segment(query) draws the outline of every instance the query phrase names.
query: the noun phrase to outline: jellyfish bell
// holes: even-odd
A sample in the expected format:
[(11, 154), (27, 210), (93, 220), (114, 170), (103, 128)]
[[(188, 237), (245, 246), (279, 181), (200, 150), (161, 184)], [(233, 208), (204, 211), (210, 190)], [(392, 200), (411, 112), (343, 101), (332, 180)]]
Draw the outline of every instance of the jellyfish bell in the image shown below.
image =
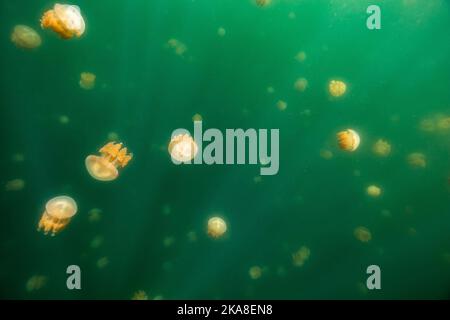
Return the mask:
[(347, 86), (345, 82), (338, 80), (331, 80), (328, 85), (328, 90), (330, 95), (335, 98), (343, 96), (346, 92), (347, 90)]
[(109, 142), (98, 151), (102, 154), (99, 156), (93, 155), (89, 155), (85, 160), (86, 169), (91, 176), (95, 179), (101, 181), (110, 181), (114, 180), (118, 177), (120, 168), (124, 168), (129, 162), (132, 159), (133, 155), (128, 153), (127, 148), (122, 148), (122, 143)]
[(382, 157), (387, 157), (391, 152), (391, 146), (387, 141), (380, 139), (376, 141), (376, 142), (373, 146), (372, 150), (375, 155)]
[(182, 163), (188, 162), (193, 159), (197, 155), (198, 151), (198, 147), (196, 142), (190, 135), (186, 133), (187, 134), (182, 134), (174, 135), (171, 140), (168, 147), (169, 154), (171, 155), (171, 159)]
[(370, 185), (367, 189), (366, 191), (368, 195), (375, 198), (380, 196), (381, 194), (381, 188), (375, 185)]
[(38, 231), (43, 230), (45, 234), (51, 233), (52, 236), (64, 229), (68, 224), (72, 218), (77, 212), (77, 205), (74, 199), (70, 197), (66, 196), (58, 196), (46, 202), (45, 210), (40, 219), (38, 226)]
[(11, 40), (17, 47), (27, 49), (33, 49), (39, 47), (42, 43), (40, 35), (33, 29), (27, 26), (23, 25), (16, 25), (13, 30), (11, 36)]
[(89, 90), (93, 89), (95, 86), (96, 79), (96, 75), (92, 73), (88, 72), (82, 72), (80, 75), (80, 79), (79, 84), (82, 89)]
[(339, 146), (342, 150), (353, 152), (354, 151), (359, 147), (361, 139), (358, 133), (352, 129), (348, 129), (337, 133), (337, 137)]
[(59, 34), (61, 38), (65, 39), (69, 39), (75, 37), (81, 37), (85, 31), (85, 22), (83, 17), (78, 6), (74, 5), (64, 4), (58, 4), (58, 3), (54, 5), (53, 9), (46, 11), (41, 19), (41, 24), (42, 28), (48, 28)]
[(215, 238), (219, 238), (223, 236), (227, 230), (227, 225), (225, 221), (222, 218), (218, 217), (213, 217), (208, 220), (207, 227), (207, 232), (210, 237)]
[(265, 7), (269, 6), (272, 2), (272, 0), (254, 0), (254, 3), (259, 7)]

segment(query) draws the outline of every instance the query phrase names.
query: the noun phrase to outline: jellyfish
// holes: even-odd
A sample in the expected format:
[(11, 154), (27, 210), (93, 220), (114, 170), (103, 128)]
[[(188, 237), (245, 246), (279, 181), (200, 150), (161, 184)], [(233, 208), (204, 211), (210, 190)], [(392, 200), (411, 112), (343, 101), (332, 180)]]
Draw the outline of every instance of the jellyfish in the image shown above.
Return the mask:
[(33, 49), (39, 47), (42, 43), (40, 35), (33, 29), (27, 26), (23, 25), (16, 25), (13, 30), (11, 37), (11, 41), (18, 47), (26, 49)]
[(187, 49), (187, 46), (182, 42), (174, 38), (172, 38), (168, 40), (167, 45), (170, 48), (174, 51), (176, 55), (182, 56), (186, 53)]
[(210, 237), (215, 238), (219, 238), (223, 236), (227, 230), (227, 225), (225, 221), (222, 218), (218, 217), (213, 217), (208, 220), (207, 227), (207, 232)]
[(220, 27), (217, 32), (218, 36), (223, 37), (226, 35), (226, 30), (222, 27)]
[(334, 97), (340, 97), (346, 93), (347, 87), (346, 83), (342, 82), (344, 81), (336, 80), (331, 80), (328, 85), (328, 89), (331, 96)]
[(298, 78), (294, 84), (294, 88), (298, 91), (300, 92), (304, 92), (306, 89), (308, 85), (308, 83), (307, 79), (303, 78)]
[(97, 236), (93, 238), (90, 243), (90, 247), (93, 249), (97, 249), (98, 248), (103, 244), (104, 240), (105, 239), (101, 236)]
[(25, 186), (25, 181), (22, 179), (15, 179), (8, 181), (5, 185), (5, 190), (8, 191), (18, 191), (22, 190)]
[(266, 7), (270, 5), (272, 1), (273, 0), (255, 0), (256, 5), (260, 7)]
[(101, 257), (101, 258), (97, 260), (96, 265), (98, 269), (102, 269), (106, 267), (109, 263), (109, 258), (107, 257)]
[(390, 154), (391, 150), (391, 146), (388, 142), (381, 139), (379, 139), (374, 145), (372, 149), (373, 153), (381, 157), (386, 157)]
[(310, 255), (310, 250), (308, 247), (304, 246), (303, 245), (300, 249), (292, 254), (293, 265), (298, 267), (303, 266), (305, 262), (309, 259)]
[(192, 121), (194, 122), (198, 121), (202, 121), (203, 119), (201, 115), (197, 113), (198, 114), (196, 114), (192, 117)]
[(46, 11), (41, 19), (41, 28), (47, 28), (52, 29), (54, 32), (59, 34), (61, 38), (65, 39), (69, 39), (75, 37), (73, 36), (80, 37), (84, 33), (85, 29), (85, 23), (80, 11), (79, 7), (75, 5), (61, 4), (55, 4), (53, 9)]
[(362, 226), (360, 226), (354, 229), (354, 235), (356, 238), (358, 240), (365, 243), (369, 242), (372, 238), (371, 232), (366, 228)]
[(88, 221), (91, 223), (97, 222), (101, 220), (102, 212), (102, 210), (98, 208), (92, 208), (88, 213)]
[(351, 129), (348, 129), (337, 133), (337, 135), (339, 147), (343, 150), (352, 152), (356, 150), (359, 147), (360, 143), (360, 138), (359, 134), (355, 131)]
[(188, 134), (181, 134), (177, 135), (174, 135), (169, 143), (168, 150), (173, 160), (175, 160), (183, 163), (188, 162), (194, 158), (198, 152), (198, 148), (197, 144), (193, 138)]
[(288, 13), (288, 18), (291, 19), (295, 19), (296, 17), (296, 16), (295, 12), (292, 11)]
[(426, 160), (426, 156), (424, 154), (417, 152), (413, 153), (412, 153), (407, 156), (407, 161), (410, 166), (416, 168), (425, 168), (427, 164)]
[(88, 72), (82, 72), (80, 76), (80, 79), (79, 84), (82, 89), (89, 90), (93, 89), (95, 87), (96, 75), (92, 73)]
[(259, 279), (262, 275), (262, 268), (258, 266), (252, 266), (249, 270), (249, 275), (251, 279), (255, 280)]
[(285, 101), (281, 100), (279, 100), (276, 104), (277, 108), (281, 111), (283, 111), (287, 109), (287, 103)]
[(119, 173), (118, 168), (124, 168), (129, 162), (133, 156), (132, 154), (127, 154), (127, 148), (122, 148), (122, 143), (109, 142), (99, 150), (101, 156), (90, 155), (85, 159), (85, 163), (87, 170), (92, 177), (97, 180), (102, 181), (110, 181), (114, 180), (118, 177)]
[(333, 154), (332, 151), (326, 149), (322, 149), (321, 151), (320, 149), (320, 155), (323, 159), (327, 160), (331, 160), (329, 159), (333, 158)]
[(295, 58), (298, 62), (302, 62), (301, 63), (305, 61), (307, 57), (306, 53), (304, 51), (300, 51), (300, 53), (299, 51), (295, 57)]
[(135, 292), (132, 297), (131, 300), (148, 300), (148, 297), (145, 291), (141, 290), (139, 290)]
[(272, 94), (276, 91), (275, 90), (272, 86), (268, 86), (270, 87), (266, 87), (268, 88), (266, 89), (268, 94)]
[(168, 247), (172, 246), (175, 242), (175, 238), (172, 236), (168, 236), (163, 239), (163, 246), (167, 248)]
[(24, 154), (20, 153), (16, 153), (11, 156), (11, 160), (15, 163), (25, 162), (25, 158)]
[(40, 275), (33, 275), (26, 283), (25, 287), (26, 287), (27, 292), (30, 292), (42, 289), (46, 284), (48, 279), (46, 276)]
[(53, 236), (61, 231), (68, 225), (72, 218), (77, 212), (77, 205), (75, 201), (71, 197), (65, 196), (58, 196), (46, 202), (45, 210), (40, 219), (38, 226), (38, 231), (43, 230), (45, 234), (51, 233), (52, 237)]
[(379, 197), (381, 194), (381, 188), (375, 185), (370, 185), (367, 189), (366, 191), (369, 196), (374, 197)]
[(65, 115), (60, 115), (58, 119), (60, 124), (65, 125), (69, 123), (70, 122), (70, 118), (69, 117)]
[(450, 116), (439, 116), (436, 123), (438, 130), (442, 131), (446, 131), (450, 130)]

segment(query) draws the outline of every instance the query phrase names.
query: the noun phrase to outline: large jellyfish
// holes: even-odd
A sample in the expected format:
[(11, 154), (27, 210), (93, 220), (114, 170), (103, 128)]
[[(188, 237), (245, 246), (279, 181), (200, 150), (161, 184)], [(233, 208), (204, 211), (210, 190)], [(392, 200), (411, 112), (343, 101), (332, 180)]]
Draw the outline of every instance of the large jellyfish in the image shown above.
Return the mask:
[(378, 156), (382, 157), (386, 157), (390, 154), (391, 150), (391, 146), (387, 141), (380, 139), (376, 141), (376, 142), (373, 146), (372, 151)]
[(81, 37), (85, 30), (85, 24), (84, 19), (81, 14), (79, 7), (75, 5), (63, 4), (59, 4), (55, 4), (53, 9), (46, 11), (41, 19), (41, 24), (42, 28), (48, 28), (59, 34), (61, 38), (65, 39), (69, 39), (75, 37)]
[(16, 25), (11, 35), (11, 41), (18, 47), (26, 49), (33, 49), (39, 47), (42, 43), (40, 35), (33, 29), (27, 26), (23, 25)]
[(416, 168), (425, 168), (427, 164), (426, 157), (423, 153), (415, 152), (410, 154), (407, 157), (407, 161), (410, 166)]
[(48, 201), (45, 207), (45, 211), (42, 215), (38, 225), (38, 231), (43, 230), (45, 234), (51, 233), (52, 236), (64, 229), (68, 224), (77, 211), (77, 205), (75, 201), (70, 197), (66, 196), (58, 196)]
[(342, 150), (350, 151), (354, 151), (359, 147), (360, 143), (360, 138), (359, 134), (355, 131), (351, 129), (348, 129), (337, 133), (338, 142), (339, 146)]
[(197, 144), (193, 138), (188, 134), (180, 134), (172, 137), (168, 147), (168, 150), (172, 158), (173, 159), (180, 162), (187, 162), (191, 160), (196, 156), (198, 152), (198, 148)]
[(95, 179), (101, 181), (110, 181), (114, 180), (118, 177), (119, 173), (118, 168), (124, 168), (129, 162), (132, 159), (133, 155), (128, 153), (127, 148), (122, 148), (122, 143), (109, 142), (98, 151), (102, 154), (100, 156), (90, 155), (85, 159), (85, 163), (88, 173)]
[(213, 217), (208, 220), (207, 228), (207, 232), (210, 237), (215, 238), (219, 238), (223, 236), (227, 230), (227, 225), (225, 221), (222, 218), (218, 217)]

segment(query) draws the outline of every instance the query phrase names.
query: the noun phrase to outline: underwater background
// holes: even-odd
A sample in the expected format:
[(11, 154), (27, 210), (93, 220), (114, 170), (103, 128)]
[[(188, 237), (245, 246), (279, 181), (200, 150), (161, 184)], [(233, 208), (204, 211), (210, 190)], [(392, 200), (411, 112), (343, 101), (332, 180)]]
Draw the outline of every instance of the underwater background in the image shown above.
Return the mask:
[[(86, 22), (86, 33), (79, 39), (64, 40), (38, 24), (43, 13), (55, 4), (50, 1), (6, 0), (0, 1), (0, 134), (2, 145), (0, 184), (0, 299), (330, 299), (448, 299), (450, 295), (450, 2), (445, 0), (275, 0), (262, 8), (250, 0), (127, 0), (75, 0)], [(259, 176), (260, 165), (174, 165), (167, 150), (172, 131), (180, 127), (193, 131), (192, 116), (201, 115), (204, 128), (280, 129), (280, 169), (276, 176)], [(95, 181), (87, 172), (83, 161), (111, 140), (121, 141), (135, 155), (116, 181), (108, 182)], [(57, 195), (70, 195), (78, 203), (78, 212), (65, 230), (52, 237), (36, 230), (46, 202)], [(20, 49), (11, 42), (11, 32), (18, 23), (34, 28), (42, 38), (41, 46), (32, 50)], [(361, 135), (361, 146), (354, 152), (339, 150), (335, 133), (351, 127)], [(224, 237), (212, 240), (206, 233), (207, 220), (214, 215), (222, 216), (229, 227)], [(368, 30), (366, 8), (371, 4), (381, 5), (382, 30)], [(366, 267), (373, 264), (381, 266), (381, 290), (366, 289)], [(66, 289), (66, 267), (80, 265), (82, 291)], [(331, 98), (326, 88), (331, 79), (342, 79), (347, 85), (347, 93), (338, 99)], [(85, 91), (79, 84), (82, 71), (96, 74), (95, 88)], [(379, 138), (390, 143), (391, 153), (381, 157), (372, 151)], [(293, 87), (297, 78), (307, 78), (307, 88), (301, 93)], [(370, 184), (381, 188), (381, 196), (371, 197), (365, 191)], [(413, 153), (422, 155), (427, 163), (410, 161)], [(185, 47), (178, 51), (169, 45), (174, 38)], [(363, 241), (356, 236), (358, 226), (366, 230)]]

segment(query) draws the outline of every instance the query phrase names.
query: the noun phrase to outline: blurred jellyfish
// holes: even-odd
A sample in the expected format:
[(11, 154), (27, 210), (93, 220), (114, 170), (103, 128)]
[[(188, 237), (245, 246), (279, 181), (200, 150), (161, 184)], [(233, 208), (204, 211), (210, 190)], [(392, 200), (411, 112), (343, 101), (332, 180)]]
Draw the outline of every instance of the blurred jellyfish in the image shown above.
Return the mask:
[(375, 155), (382, 157), (386, 157), (390, 154), (391, 150), (391, 146), (388, 142), (381, 139), (379, 139), (373, 146), (372, 150)]
[(70, 122), (70, 118), (69, 117), (65, 115), (60, 115), (58, 119), (60, 124), (65, 125), (69, 123)]
[(114, 180), (118, 177), (119, 173), (118, 168), (124, 168), (129, 162), (133, 156), (132, 154), (128, 154), (127, 148), (122, 148), (122, 143), (109, 142), (99, 150), (101, 156), (90, 155), (85, 159), (85, 163), (88, 173), (95, 179), (101, 181), (110, 181)]
[(262, 268), (258, 266), (252, 266), (249, 270), (249, 275), (251, 279), (255, 280), (259, 279), (262, 275)]
[(27, 292), (30, 292), (42, 289), (46, 284), (48, 279), (46, 276), (38, 275), (33, 275), (26, 283), (25, 287)]
[(98, 208), (92, 208), (88, 213), (88, 221), (91, 223), (97, 222), (101, 220), (102, 212), (102, 210)]
[(336, 80), (331, 80), (328, 85), (328, 90), (331, 96), (334, 97), (340, 97), (346, 93), (347, 87), (346, 83), (342, 82), (344, 81)]
[(96, 265), (98, 269), (102, 269), (106, 267), (109, 263), (109, 258), (107, 257), (103, 257), (99, 259), (98, 259), (96, 263)]
[(310, 256), (310, 252), (311, 253), (309, 248), (305, 246), (302, 246), (299, 250), (293, 253), (292, 256), (293, 265), (297, 267), (299, 267), (303, 266), (306, 261), (309, 260)]
[(33, 49), (39, 47), (42, 43), (40, 35), (33, 29), (27, 26), (23, 25), (16, 25), (13, 30), (11, 36), (11, 40), (17, 47), (27, 49)]
[(172, 236), (168, 236), (170, 237), (166, 237), (163, 239), (163, 243), (164, 247), (168, 248), (168, 247), (172, 246), (175, 242), (175, 238)]
[(219, 238), (223, 236), (227, 230), (227, 225), (225, 221), (222, 218), (218, 217), (213, 217), (208, 220), (207, 227), (207, 233), (210, 237), (215, 238)]
[(281, 100), (279, 100), (276, 104), (277, 108), (281, 111), (283, 111), (287, 109), (287, 103), (285, 101)]
[(379, 197), (381, 194), (381, 188), (375, 185), (370, 185), (367, 189), (366, 191), (369, 196), (374, 197)]
[(42, 230), (46, 234), (51, 233), (52, 236), (61, 231), (67, 226), (73, 217), (77, 212), (77, 205), (75, 201), (71, 197), (65, 196), (58, 196), (46, 202), (45, 210), (40, 219), (38, 226), (38, 231)]
[(288, 13), (288, 18), (291, 19), (295, 19), (296, 17), (296, 16), (295, 12), (292, 11)]
[(298, 62), (302, 62), (301, 63), (305, 61), (307, 57), (306, 53), (303, 51), (301, 51), (296, 54), (295, 58)]
[(141, 290), (139, 290), (135, 292), (132, 297), (131, 300), (148, 300), (148, 297), (145, 291)]
[(426, 132), (434, 132), (436, 128), (436, 127), (435, 123), (433, 119), (426, 118), (426, 119), (421, 120), (420, 124), (419, 125), (420, 130)]
[(41, 19), (41, 24), (42, 28), (47, 28), (52, 29), (55, 33), (59, 34), (61, 38), (65, 39), (69, 39), (75, 36), (80, 37), (84, 33), (85, 29), (85, 23), (80, 11), (79, 7), (75, 5), (61, 4), (55, 4), (53, 9), (46, 11)]
[(304, 92), (306, 89), (308, 85), (308, 83), (307, 79), (303, 78), (299, 78), (295, 81), (294, 86), (295, 90), (299, 91), (300, 92)]
[(96, 75), (92, 73), (88, 72), (82, 72), (80, 75), (80, 79), (79, 84), (82, 89), (89, 90), (93, 89), (95, 86), (96, 79)]
[(416, 153), (412, 153), (407, 156), (407, 161), (410, 166), (416, 168), (425, 168), (427, 164), (426, 157), (423, 153), (415, 152)]
[(333, 154), (332, 151), (326, 149), (322, 149), (321, 151), (320, 149), (320, 155), (323, 159), (327, 160), (331, 160), (329, 159), (333, 158)]
[(25, 156), (21, 153), (16, 153), (11, 156), (11, 160), (15, 163), (24, 162), (25, 158)]
[(168, 147), (169, 154), (171, 155), (172, 159), (182, 163), (187, 162), (191, 160), (196, 156), (198, 152), (198, 148), (197, 144), (193, 138), (188, 134), (179, 134), (172, 137)]
[(266, 90), (267, 90), (267, 93), (272, 94), (276, 91), (275, 90), (272, 86), (268, 86)]
[(119, 135), (115, 132), (109, 132), (107, 135), (107, 139), (110, 141), (115, 141), (119, 140)]
[(194, 122), (198, 121), (202, 121), (203, 119), (201, 115), (197, 113), (198, 114), (196, 114), (192, 117), (192, 121)]
[(22, 190), (25, 186), (25, 181), (22, 179), (15, 179), (8, 181), (5, 185), (5, 191), (18, 191)]
[(439, 131), (446, 131), (450, 130), (450, 117), (446, 116), (440, 116), (437, 120), (436, 126)]
[(104, 240), (105, 239), (101, 236), (95, 236), (90, 243), (90, 247), (93, 249), (97, 249), (98, 248), (103, 244)]
[(226, 31), (223, 27), (219, 27), (217, 32), (218, 36), (223, 37), (226, 35)]
[(360, 138), (359, 134), (355, 131), (351, 129), (348, 129), (337, 133), (337, 135), (339, 147), (343, 150), (352, 152), (356, 150), (359, 147), (360, 143)]
[(270, 5), (272, 1), (273, 0), (254, 0), (256, 5), (260, 7), (266, 7)]
[(182, 56), (186, 53), (187, 49), (187, 46), (182, 42), (174, 38), (172, 38), (168, 40), (167, 45), (169, 48), (173, 50), (176, 55)]
[(189, 231), (187, 234), (188, 241), (191, 242), (196, 242), (197, 240), (197, 233), (194, 231)]
[(372, 238), (371, 232), (366, 228), (362, 226), (358, 226), (360, 227), (355, 228), (354, 233), (355, 238), (360, 241), (365, 243), (369, 242)]

